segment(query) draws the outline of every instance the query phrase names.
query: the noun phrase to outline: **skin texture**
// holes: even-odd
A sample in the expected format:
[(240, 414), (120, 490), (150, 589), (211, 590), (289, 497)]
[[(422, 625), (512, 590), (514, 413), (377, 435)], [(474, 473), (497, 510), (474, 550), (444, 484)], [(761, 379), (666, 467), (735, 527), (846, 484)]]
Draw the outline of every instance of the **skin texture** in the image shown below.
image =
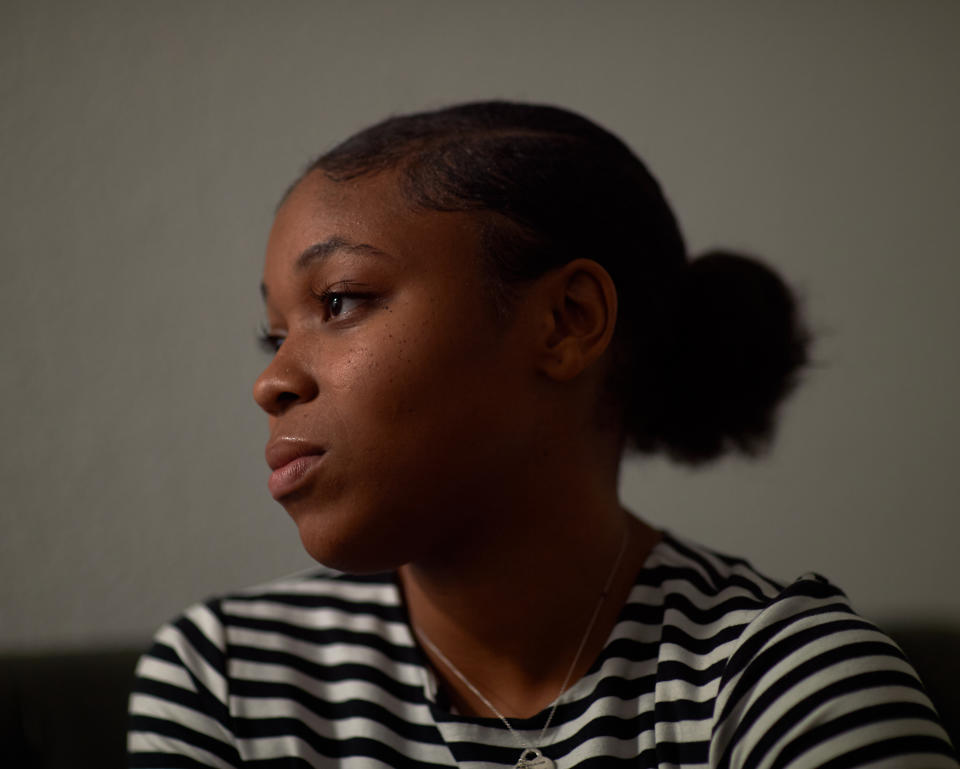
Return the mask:
[[(554, 700), (626, 531), (631, 544), (572, 681), (582, 676), (603, 646), (633, 579), (658, 534), (621, 509), (616, 490), (621, 443), (618, 433), (603, 428), (597, 410), (616, 318), (616, 292), (608, 275), (594, 260), (580, 258), (524, 287), (507, 323), (499, 319), (484, 288), (474, 214), (414, 210), (402, 197), (391, 171), (338, 184), (316, 170), (300, 182), (280, 207), (269, 238), (263, 280), (270, 334), (281, 344), (253, 388), (256, 401), (269, 415), (268, 459), (274, 466), (305, 450), (315, 455), (302, 467), (277, 471), (294, 480), (270, 486), (297, 525), (304, 546), (317, 561), (352, 573), (396, 570), (411, 619), (509, 716), (533, 715)], [(437, 673), (460, 712), (491, 715), (436, 659)]]

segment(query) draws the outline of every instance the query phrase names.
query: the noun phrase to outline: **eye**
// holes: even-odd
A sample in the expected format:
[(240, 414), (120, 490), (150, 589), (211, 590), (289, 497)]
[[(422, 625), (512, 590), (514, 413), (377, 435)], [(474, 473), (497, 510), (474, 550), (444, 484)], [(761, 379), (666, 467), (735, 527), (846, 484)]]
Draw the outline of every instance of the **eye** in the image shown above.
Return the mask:
[(257, 340), (259, 345), (263, 351), (272, 356), (278, 351), (286, 336), (285, 334), (279, 334), (272, 331), (265, 325), (261, 325), (257, 335)]
[(359, 284), (343, 281), (320, 292), (315, 292), (314, 295), (322, 305), (326, 322), (339, 317), (349, 315), (373, 297), (371, 293), (358, 290)]
[(362, 303), (364, 296), (342, 292), (325, 292), (325, 299), (328, 315), (331, 317), (337, 317), (344, 313), (349, 313)]

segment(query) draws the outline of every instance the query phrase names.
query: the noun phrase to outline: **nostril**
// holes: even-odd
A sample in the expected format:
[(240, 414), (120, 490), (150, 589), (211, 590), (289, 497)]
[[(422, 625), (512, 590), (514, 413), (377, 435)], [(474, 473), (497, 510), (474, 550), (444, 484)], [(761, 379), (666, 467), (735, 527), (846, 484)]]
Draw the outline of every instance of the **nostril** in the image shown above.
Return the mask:
[(269, 404), (265, 409), (269, 413), (273, 415), (278, 415), (284, 412), (299, 400), (296, 394), (290, 391), (279, 391), (270, 399)]
[(270, 365), (256, 380), (253, 390), (254, 399), (261, 408), (270, 415), (276, 415), (298, 404), (310, 401), (317, 393), (317, 383), (309, 371), (294, 361), (285, 360), (281, 363), (281, 354), (274, 358)]

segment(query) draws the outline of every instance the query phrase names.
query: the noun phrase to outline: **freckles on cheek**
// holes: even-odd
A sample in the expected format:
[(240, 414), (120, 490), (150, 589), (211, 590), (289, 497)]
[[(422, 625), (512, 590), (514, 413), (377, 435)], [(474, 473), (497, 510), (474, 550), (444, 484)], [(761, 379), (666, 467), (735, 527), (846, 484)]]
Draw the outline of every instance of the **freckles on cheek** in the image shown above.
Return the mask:
[(409, 355), (410, 346), (405, 339), (397, 334), (385, 334), (381, 344), (356, 346), (343, 356), (331, 384), (337, 393), (336, 400), (344, 410), (350, 412), (356, 425), (365, 424), (374, 429), (387, 425), (413, 409), (418, 389), (415, 381), (419, 368)]

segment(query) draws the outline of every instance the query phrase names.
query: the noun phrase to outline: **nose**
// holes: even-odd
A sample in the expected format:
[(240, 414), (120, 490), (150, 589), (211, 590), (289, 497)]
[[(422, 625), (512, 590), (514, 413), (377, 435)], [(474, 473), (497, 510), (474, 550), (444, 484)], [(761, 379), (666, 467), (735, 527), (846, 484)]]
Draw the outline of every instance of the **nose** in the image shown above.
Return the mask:
[(283, 344), (264, 371), (255, 380), (253, 391), (254, 399), (261, 408), (271, 416), (279, 416), (298, 403), (303, 403), (313, 399), (318, 393), (317, 385), (304, 361), (298, 360), (288, 340)]

